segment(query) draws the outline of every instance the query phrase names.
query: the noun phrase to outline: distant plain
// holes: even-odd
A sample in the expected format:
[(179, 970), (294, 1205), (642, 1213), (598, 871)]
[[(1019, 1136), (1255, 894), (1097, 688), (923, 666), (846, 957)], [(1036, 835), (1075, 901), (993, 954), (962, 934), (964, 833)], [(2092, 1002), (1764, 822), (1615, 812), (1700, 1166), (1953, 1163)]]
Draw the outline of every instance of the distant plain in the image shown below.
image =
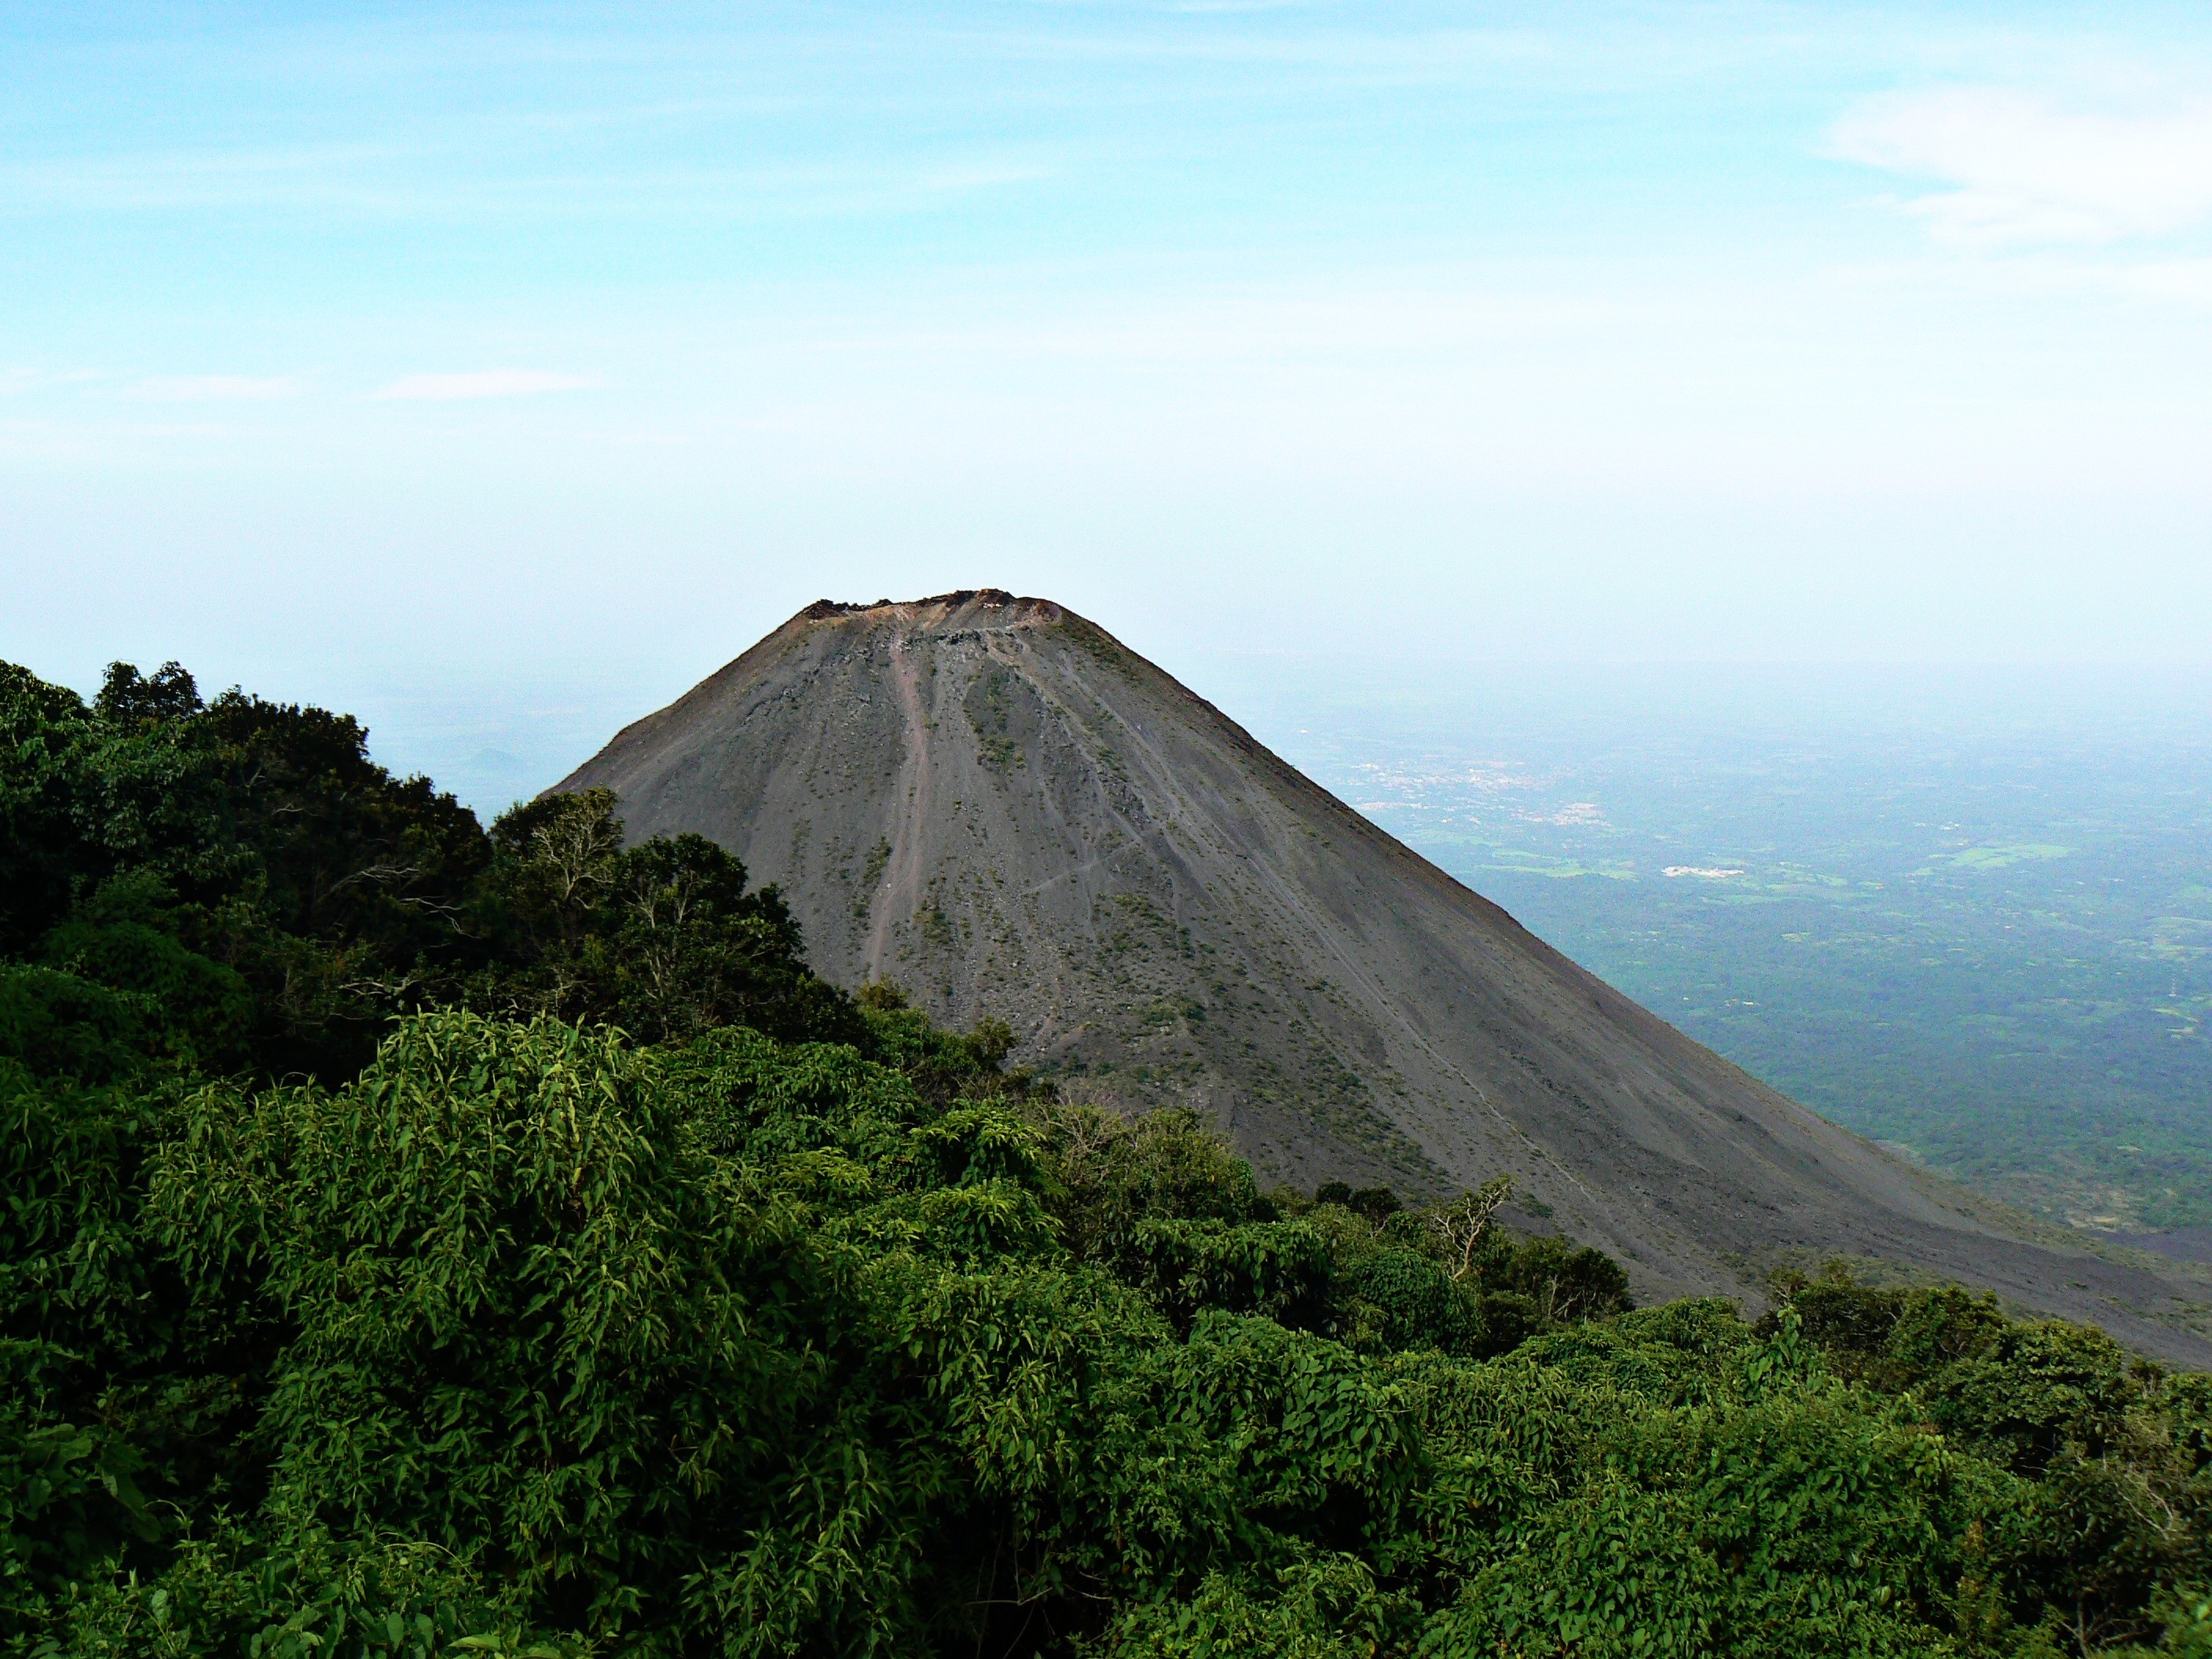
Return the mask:
[(2175, 1232), (2160, 1247), (2193, 1254), (2212, 1221), (2212, 699), (2203, 679), (2091, 672), (1644, 670), (1588, 673), (1548, 669), (1353, 679), (1325, 694), (1267, 671), (1235, 670), (1257, 732), (1322, 783), (1545, 938), (1699, 1040), (1831, 1118), (1972, 1186), (2052, 1219), (2113, 1233)]

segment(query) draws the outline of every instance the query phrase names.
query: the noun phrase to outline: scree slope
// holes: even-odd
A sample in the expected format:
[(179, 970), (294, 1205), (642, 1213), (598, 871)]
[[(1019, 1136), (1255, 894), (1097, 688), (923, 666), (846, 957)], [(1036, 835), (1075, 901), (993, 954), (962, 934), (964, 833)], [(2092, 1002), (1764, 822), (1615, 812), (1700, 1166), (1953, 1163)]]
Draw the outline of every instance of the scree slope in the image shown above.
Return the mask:
[(1006, 1020), (1020, 1040), (1016, 1058), (1053, 1076), (1066, 1094), (1137, 1107), (1186, 1103), (1224, 1128), (1264, 1180), (1389, 1184), (1411, 1198), (1438, 1195), (1505, 1171), (1516, 1178), (1522, 1224), (1554, 1227), (1621, 1258), (1641, 1297), (1753, 1291), (1775, 1263), (1841, 1254), (1990, 1287), (2020, 1304), (2098, 1322), (2139, 1348), (2202, 1365), (2206, 1291), (2190, 1269), (2098, 1254), (1910, 1166), (1786, 1099), (1583, 970), (1278, 758), (1167, 674), (1061, 605), (985, 589), (903, 603), (813, 605), (667, 708), (631, 725), (556, 788), (612, 787), (629, 836), (697, 831), (725, 845), (793, 902), (817, 970), (847, 985), (888, 975), (940, 1021)]

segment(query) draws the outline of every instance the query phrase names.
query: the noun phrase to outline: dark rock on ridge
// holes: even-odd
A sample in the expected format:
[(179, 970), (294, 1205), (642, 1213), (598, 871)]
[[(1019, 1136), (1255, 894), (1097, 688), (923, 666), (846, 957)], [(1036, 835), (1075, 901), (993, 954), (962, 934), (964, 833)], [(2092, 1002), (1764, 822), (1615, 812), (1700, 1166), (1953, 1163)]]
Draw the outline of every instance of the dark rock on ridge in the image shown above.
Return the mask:
[(670, 707), (631, 726), (557, 787), (612, 787), (631, 836), (695, 830), (723, 843), (790, 897), (818, 970), (847, 985), (887, 974), (939, 1019), (962, 1025), (987, 1012), (1014, 1026), (1020, 1060), (1055, 1076), (1066, 1093), (1133, 1105), (1182, 1101), (1208, 1114), (1267, 1178), (1387, 1182), (1411, 1194), (1440, 1194), (1506, 1170), (1559, 1229), (1621, 1257), (1640, 1297), (1750, 1291), (1776, 1261), (1841, 1253), (1992, 1288), (2015, 1303), (2100, 1323), (2142, 1350), (2205, 1364), (2208, 1284), (2195, 1269), (2115, 1252), (2106, 1256), (1906, 1164), (1796, 1105), (1600, 981), (1267, 751), (1233, 722), (1094, 625), (1051, 602), (984, 588), (902, 604), (816, 603)]

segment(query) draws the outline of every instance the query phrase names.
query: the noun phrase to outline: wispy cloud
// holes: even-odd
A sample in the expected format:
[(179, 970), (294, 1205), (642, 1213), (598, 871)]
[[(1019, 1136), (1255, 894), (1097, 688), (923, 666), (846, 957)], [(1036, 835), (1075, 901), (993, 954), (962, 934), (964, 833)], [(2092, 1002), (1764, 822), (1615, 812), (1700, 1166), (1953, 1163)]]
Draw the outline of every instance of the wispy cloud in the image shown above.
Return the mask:
[(1987, 88), (1956, 88), (1875, 98), (1849, 111), (1830, 131), (1832, 154), (1910, 178), (1940, 181), (1952, 187), (1911, 198), (1905, 204), (1944, 242), (1962, 246), (2094, 245), (2172, 234), (2212, 216), (2212, 106), (2154, 114), (2088, 113), (2069, 111), (2021, 92)]
[(514, 369), (491, 369), (458, 373), (412, 374), (396, 380), (371, 394), (374, 399), (383, 401), (451, 401), (517, 396), (594, 388), (604, 383), (595, 378), (560, 373)]
[[(2036, 251), (2001, 260), (1970, 260), (1955, 268), (1959, 277), (1979, 290), (2042, 298), (2075, 299), (2090, 295), (2185, 302), (2212, 307), (2212, 257), (2145, 258), (2063, 251)], [(1924, 284), (1928, 272), (1899, 266), (1892, 276)]]
[(0, 369), (0, 396), (20, 394), (59, 386), (76, 384), (101, 378), (100, 371), (88, 369), (58, 371), (17, 368)]
[(300, 381), (292, 376), (270, 377), (214, 374), (149, 376), (127, 387), (125, 396), (149, 401), (173, 403), (262, 401), (293, 397), (304, 388)]
[(420, 163), (421, 155), (379, 143), (228, 149), (168, 150), (23, 161), (0, 168), (0, 206), (80, 211), (302, 207), (337, 204), (367, 211), (419, 206), (421, 191), (404, 180), (408, 162)]
[(402, 218), (608, 216), (623, 219), (673, 213), (775, 219), (899, 214), (941, 207), (947, 198), (1028, 185), (1055, 176), (1066, 161), (1066, 145), (1037, 155), (1003, 153), (994, 146), (927, 143), (897, 157), (803, 160), (771, 165), (700, 165), (689, 159), (609, 157), (547, 145), (537, 123), (484, 120), (422, 139), (410, 150), (372, 145), (131, 153), (90, 158), (53, 158), (0, 167), (0, 213), (337, 211)]
[(1053, 177), (1053, 169), (1045, 166), (1019, 161), (980, 161), (950, 165), (923, 173), (919, 181), (922, 190), (936, 191), (970, 191), (1039, 181)]

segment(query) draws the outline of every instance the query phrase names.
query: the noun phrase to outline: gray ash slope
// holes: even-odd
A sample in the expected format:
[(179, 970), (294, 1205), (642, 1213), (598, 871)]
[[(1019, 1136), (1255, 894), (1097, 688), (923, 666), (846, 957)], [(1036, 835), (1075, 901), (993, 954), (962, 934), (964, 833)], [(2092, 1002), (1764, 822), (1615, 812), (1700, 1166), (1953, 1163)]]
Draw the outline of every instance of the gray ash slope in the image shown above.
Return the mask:
[(1789, 1101), (1602, 983), (1267, 751), (1231, 720), (1092, 624), (1052, 603), (986, 590), (901, 604), (812, 605), (672, 705), (630, 726), (556, 787), (611, 787), (630, 837), (696, 831), (723, 843), (791, 899), (817, 969), (847, 985), (888, 975), (936, 1018), (961, 1026), (988, 1012), (1015, 1028), (1021, 1058), (1077, 1096), (1134, 1106), (1187, 1103), (1223, 1127), (1265, 1179), (1342, 1178), (1434, 1194), (1507, 1170), (1564, 1231), (1620, 1255), (1642, 1297), (1746, 1291), (1777, 1259), (1841, 1253), (1989, 1286), (2018, 1304), (2100, 1322), (2139, 1348), (2199, 1364), (2212, 1360), (2198, 1274), (2075, 1251), (2059, 1237), (1904, 1164)]

